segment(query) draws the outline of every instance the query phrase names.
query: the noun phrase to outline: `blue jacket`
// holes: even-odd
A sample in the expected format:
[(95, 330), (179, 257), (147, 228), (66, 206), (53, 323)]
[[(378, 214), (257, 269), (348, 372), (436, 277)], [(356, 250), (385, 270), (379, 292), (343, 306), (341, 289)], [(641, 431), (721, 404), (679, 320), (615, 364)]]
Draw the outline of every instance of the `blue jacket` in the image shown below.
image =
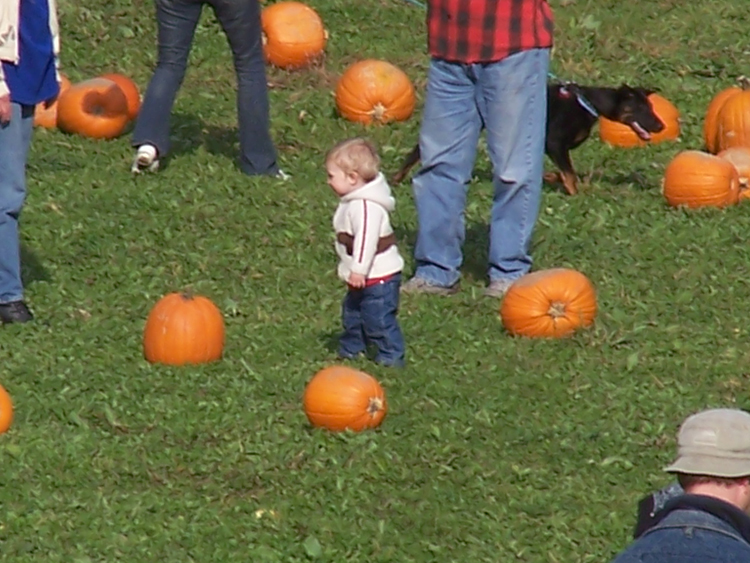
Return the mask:
[(712, 497), (693, 495), (683, 495), (669, 501), (660, 514), (660, 519), (624, 551), (617, 556), (612, 563), (750, 563), (750, 517), (734, 506)]

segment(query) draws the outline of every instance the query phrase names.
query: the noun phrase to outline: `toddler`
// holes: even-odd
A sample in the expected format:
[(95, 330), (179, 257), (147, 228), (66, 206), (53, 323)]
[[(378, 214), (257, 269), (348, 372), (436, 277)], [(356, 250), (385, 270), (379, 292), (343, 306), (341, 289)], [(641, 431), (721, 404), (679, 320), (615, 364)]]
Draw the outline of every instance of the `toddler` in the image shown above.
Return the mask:
[(389, 214), (396, 206), (385, 177), (379, 170), (379, 158), (375, 147), (366, 139), (354, 138), (337, 143), (327, 154), (325, 163), (328, 184), (339, 197), (340, 201), (333, 218), (333, 225), (336, 235), (335, 248), (339, 257), (338, 276), (349, 286), (342, 305), (342, 321), (344, 331), (340, 338), (339, 357), (353, 358), (365, 352), (369, 344), (377, 348), (375, 361), (383, 365), (398, 367), (404, 366), (405, 346), (397, 316), (403, 259), (398, 250), (394, 233), (390, 223)]

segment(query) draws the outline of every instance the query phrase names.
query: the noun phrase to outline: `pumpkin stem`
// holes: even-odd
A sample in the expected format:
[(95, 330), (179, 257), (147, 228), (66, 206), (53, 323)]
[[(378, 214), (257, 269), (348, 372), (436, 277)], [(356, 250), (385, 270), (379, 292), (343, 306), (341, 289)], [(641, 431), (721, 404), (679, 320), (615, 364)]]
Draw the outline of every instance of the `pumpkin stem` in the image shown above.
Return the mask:
[(375, 397), (369, 399), (369, 403), (367, 408), (367, 412), (373, 417), (380, 411), (382, 410), (383, 406), (383, 401), (379, 398)]
[(181, 292), (181, 296), (184, 300), (189, 301), (193, 300), (195, 295), (194, 290), (190, 288), (187, 288)]
[(378, 122), (382, 122), (384, 116), (386, 112), (386, 108), (380, 103), (377, 103), (373, 108), (370, 113), (374, 121)]
[(562, 302), (553, 302), (550, 306), (547, 313), (554, 319), (556, 319), (565, 316), (566, 305)]
[(747, 91), (750, 90), (750, 79), (749, 79), (743, 75), (744, 76), (741, 76), (737, 79), (739, 84), (743, 91)]

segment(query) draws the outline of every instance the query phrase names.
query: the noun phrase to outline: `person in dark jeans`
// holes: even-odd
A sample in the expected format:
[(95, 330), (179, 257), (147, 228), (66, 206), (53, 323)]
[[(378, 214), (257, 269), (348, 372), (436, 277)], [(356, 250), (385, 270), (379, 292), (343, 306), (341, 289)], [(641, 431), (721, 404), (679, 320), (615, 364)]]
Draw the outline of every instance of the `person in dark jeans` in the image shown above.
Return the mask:
[(397, 318), (401, 273), (404, 262), (398, 250), (389, 215), (395, 209), (395, 202), (385, 177), (379, 170), (379, 158), (374, 145), (362, 138), (354, 138), (339, 143), (330, 150), (325, 161), (328, 183), (340, 200), (332, 221), (336, 234), (335, 248), (339, 257), (338, 276), (349, 287), (342, 303), (342, 322), (344, 331), (339, 340), (339, 357), (350, 359), (366, 352), (369, 344), (378, 349), (374, 359), (379, 364), (394, 367), (404, 366), (405, 349), (404, 340)]
[(204, 4), (210, 4), (227, 38), (232, 51), (237, 80), (237, 106), (240, 147), (239, 168), (248, 175), (273, 175), (283, 178), (288, 177), (278, 168), (276, 150), (270, 135), (269, 106), (262, 37), (259, 0), (156, 0), (156, 16), (158, 27), (158, 62), (145, 94), (133, 134), (132, 145), (138, 150), (131, 169), (135, 173), (145, 170), (154, 171), (158, 169), (159, 159), (169, 152), (170, 116), (175, 97), (182, 83), (194, 35)]
[(679, 487), (671, 486), (643, 499), (639, 505), (639, 520), (636, 526), (635, 541), (615, 558), (613, 563), (729, 563), (750, 562), (750, 434), (750, 413), (733, 409), (711, 409), (691, 416), (682, 424), (678, 436), (678, 458), (664, 470), (677, 476)]

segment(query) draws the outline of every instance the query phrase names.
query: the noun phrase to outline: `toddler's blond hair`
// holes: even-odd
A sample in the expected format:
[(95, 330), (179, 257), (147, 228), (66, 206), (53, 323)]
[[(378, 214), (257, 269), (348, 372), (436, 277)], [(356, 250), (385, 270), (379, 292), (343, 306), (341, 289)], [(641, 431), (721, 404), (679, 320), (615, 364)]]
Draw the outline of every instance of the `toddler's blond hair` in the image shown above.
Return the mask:
[(376, 147), (369, 141), (363, 138), (358, 137), (345, 140), (338, 143), (328, 151), (325, 161), (326, 165), (333, 164), (337, 166), (346, 174), (355, 173), (361, 177), (363, 181), (369, 182), (375, 179), (379, 172), (380, 162)]

